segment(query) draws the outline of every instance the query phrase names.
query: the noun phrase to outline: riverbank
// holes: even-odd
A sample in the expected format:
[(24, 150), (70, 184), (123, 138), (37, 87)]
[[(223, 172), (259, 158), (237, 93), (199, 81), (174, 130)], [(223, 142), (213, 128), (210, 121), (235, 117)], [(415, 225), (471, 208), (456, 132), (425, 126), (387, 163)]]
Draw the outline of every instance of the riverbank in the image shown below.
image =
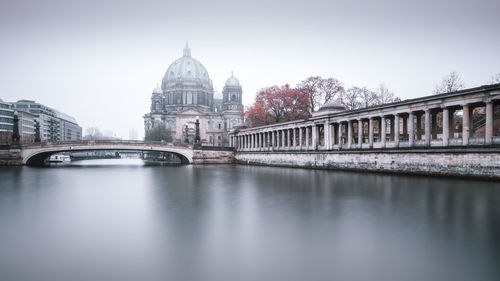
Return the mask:
[(307, 151), (273, 152), (236, 152), (234, 161), (238, 164), (262, 165), (285, 167), (361, 171), (438, 176), (446, 176), (476, 178), (495, 180), (500, 180), (500, 148), (480, 149), (466, 148), (468, 149), (440, 149), (410, 150), (350, 151)]

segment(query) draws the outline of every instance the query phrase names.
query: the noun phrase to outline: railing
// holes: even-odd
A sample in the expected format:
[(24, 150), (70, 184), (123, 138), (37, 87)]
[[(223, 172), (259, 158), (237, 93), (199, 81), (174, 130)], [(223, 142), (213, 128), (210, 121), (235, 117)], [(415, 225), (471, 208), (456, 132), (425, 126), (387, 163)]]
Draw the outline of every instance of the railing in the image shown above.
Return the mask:
[(126, 140), (81, 140), (79, 141), (72, 141), (44, 142), (36, 143), (22, 144), (22, 148), (33, 147), (40, 147), (68, 145), (97, 145), (101, 144), (108, 145), (152, 145), (159, 146), (180, 147), (184, 147), (188, 148), (193, 147), (188, 144), (167, 142), (155, 141), (148, 141)]

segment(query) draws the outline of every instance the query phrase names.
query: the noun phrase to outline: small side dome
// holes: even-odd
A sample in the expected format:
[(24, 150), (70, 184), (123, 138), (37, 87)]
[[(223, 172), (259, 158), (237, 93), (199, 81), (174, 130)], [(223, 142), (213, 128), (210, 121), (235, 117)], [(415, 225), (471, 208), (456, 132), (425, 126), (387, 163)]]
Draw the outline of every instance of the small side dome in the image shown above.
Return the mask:
[(226, 80), (225, 85), (226, 86), (240, 86), (240, 83), (238, 79), (232, 75)]
[(330, 102), (325, 104), (319, 108), (319, 110), (312, 113), (313, 116), (328, 114), (333, 113), (341, 112), (347, 110), (345, 106), (337, 102)]
[(340, 103), (336, 102), (328, 102), (321, 106), (319, 110), (317, 111), (345, 111), (346, 109), (346, 107)]
[(153, 91), (153, 94), (163, 94), (163, 92), (161, 88), (157, 86)]

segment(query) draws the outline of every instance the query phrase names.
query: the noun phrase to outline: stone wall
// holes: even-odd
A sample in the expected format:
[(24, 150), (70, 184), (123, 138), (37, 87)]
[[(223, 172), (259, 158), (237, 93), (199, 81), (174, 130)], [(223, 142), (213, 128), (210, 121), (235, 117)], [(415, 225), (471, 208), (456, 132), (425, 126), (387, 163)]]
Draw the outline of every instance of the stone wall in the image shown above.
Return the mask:
[(7, 150), (0, 150), (0, 166), (17, 166), (22, 165), (21, 150), (19, 149), (9, 149)]
[(193, 164), (229, 164), (234, 163), (234, 152), (232, 151), (227, 151), (207, 150), (194, 150), (193, 159)]
[(352, 152), (345, 151), (313, 152), (236, 152), (235, 157), (236, 163), (294, 167), (354, 170), (364, 171), (401, 173), (431, 175), (479, 177), (500, 180), (500, 148), (492, 148), (490, 149), (464, 149), (460, 150), (430, 149), (417, 151), (413, 150), (395, 150)]

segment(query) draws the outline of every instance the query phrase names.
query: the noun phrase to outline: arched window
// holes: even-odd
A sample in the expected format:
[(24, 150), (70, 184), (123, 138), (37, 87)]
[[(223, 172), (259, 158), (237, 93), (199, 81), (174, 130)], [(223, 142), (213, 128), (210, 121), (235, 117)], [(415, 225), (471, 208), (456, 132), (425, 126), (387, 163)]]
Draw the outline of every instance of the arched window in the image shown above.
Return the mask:
[(221, 124), (219, 122), (218, 127), (219, 131), (221, 128)]
[(238, 101), (236, 99), (236, 95), (232, 95), (231, 98), (231, 102), (236, 101)]
[(157, 101), (155, 104), (155, 108), (156, 110), (160, 110), (160, 103)]

